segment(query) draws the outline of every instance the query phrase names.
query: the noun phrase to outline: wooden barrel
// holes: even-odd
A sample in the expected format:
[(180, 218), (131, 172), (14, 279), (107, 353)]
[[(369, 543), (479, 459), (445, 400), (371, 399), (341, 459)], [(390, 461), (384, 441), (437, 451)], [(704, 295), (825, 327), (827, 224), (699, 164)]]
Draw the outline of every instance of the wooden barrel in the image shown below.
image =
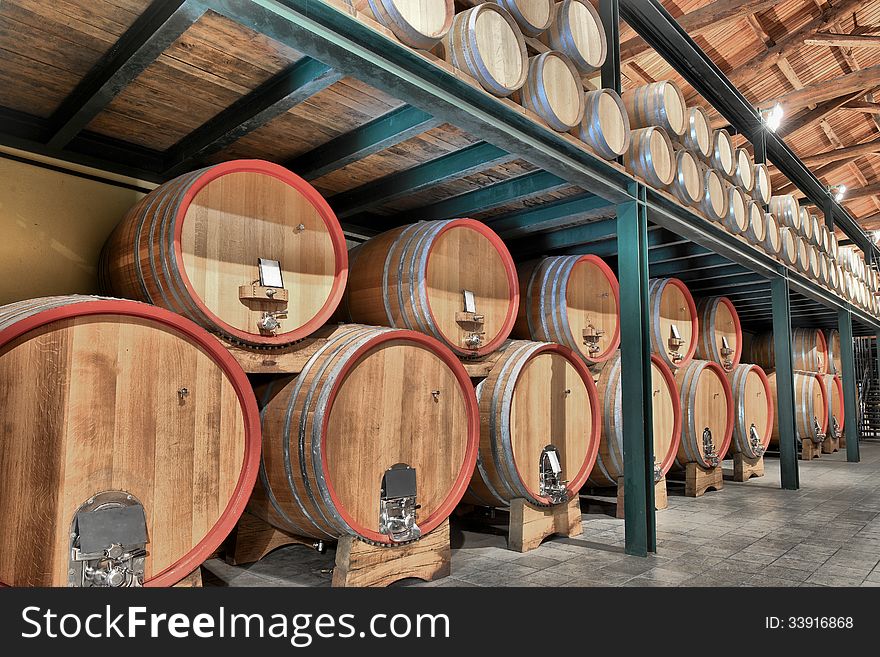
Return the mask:
[(564, 53), (570, 58), (581, 73), (588, 74), (599, 70), (605, 61), (607, 54), (607, 42), (604, 28), (598, 13), (589, 0), (563, 0), (556, 4), (554, 18), (550, 27), (541, 37), (542, 41), (553, 49)]
[(779, 253), (779, 257), (782, 262), (791, 267), (795, 267), (798, 263), (799, 255), (798, 237), (794, 229), (787, 226), (779, 227), (780, 246)]
[(694, 360), (674, 374), (679, 391), (682, 416), (682, 429), (680, 446), (674, 463), (677, 467), (684, 468), (687, 463), (694, 463), (706, 469), (718, 465), (727, 453), (731, 442), (734, 424), (734, 407), (730, 383), (720, 365), (710, 361)]
[[(262, 408), (263, 449), (260, 476), (247, 510), (287, 534), (332, 540), (350, 534), (382, 545), (413, 539), (430, 531), (448, 517), (464, 493), (476, 462), (479, 437), (479, 415), (470, 380), (461, 363), (434, 338), (410, 331), (353, 325), (325, 328), (326, 343), (309, 359), (298, 376), (279, 377), (256, 389)], [(414, 518), (417, 531), (382, 520), (382, 486), (388, 471), (403, 466), (414, 469), (417, 511)]]
[(746, 149), (742, 148), (737, 148), (734, 152), (734, 170), (730, 178), (733, 183), (747, 193), (751, 194), (755, 185), (755, 175), (754, 164), (750, 155)]
[(519, 292), (516, 269), (510, 254), (501, 239), (486, 225), (468, 218), (413, 223), (382, 233), (352, 250), (349, 282), (341, 309), (350, 321), (415, 330), (431, 335), (445, 344), (460, 356), (481, 356), (496, 350), (506, 339), (513, 327), (519, 303)]
[(762, 248), (769, 254), (773, 256), (778, 256), (782, 248), (780, 229), (775, 217), (772, 213), (765, 213), (764, 215), (766, 232), (761, 244)]
[(748, 211), (748, 198), (744, 192), (737, 186), (730, 185), (726, 187), (727, 204), (728, 210), (722, 222), (726, 229), (733, 234), (741, 234), (747, 229), (750, 218)]
[(834, 374), (842, 374), (840, 334), (838, 330), (833, 329), (826, 332), (826, 341), (828, 368), (827, 371)]
[(686, 206), (692, 206), (698, 204), (703, 196), (703, 185), (701, 177), (701, 170), (694, 155), (688, 150), (682, 148), (675, 151), (675, 174), (670, 189), (679, 201)]
[(627, 110), (632, 128), (644, 128), (655, 126), (662, 128), (671, 136), (681, 137), (685, 133), (688, 126), (687, 107), (680, 89), (672, 81), (661, 81), (627, 90), (622, 93), (622, 99)]
[(832, 261), (830, 257), (826, 256), (825, 260), (826, 260), (828, 269), (827, 284), (831, 290), (839, 290), (839, 268), (837, 264)]
[(679, 139), (680, 142), (684, 147), (703, 159), (707, 159), (710, 155), (712, 146), (712, 128), (707, 114), (700, 105), (687, 108), (686, 116), (687, 120), (686, 129)]
[[(601, 418), (596, 386), (584, 363), (567, 348), (556, 344), (524, 341), (509, 341), (495, 358), (497, 362), (489, 374), (477, 387), (480, 416), (480, 456), (465, 498), (469, 503), (503, 508), (518, 497), (533, 505), (546, 506), (565, 502), (577, 496), (594, 465), (599, 447)], [(546, 462), (555, 457), (562, 468), (554, 477)]]
[(828, 229), (824, 222), (819, 222), (819, 229), (821, 234), (820, 241), (820, 249), (826, 254), (831, 254), (831, 239), (832, 233)]
[(569, 58), (560, 52), (549, 51), (530, 58), (528, 75), (525, 83), (519, 92), (519, 98), (523, 106), (534, 112), (553, 129), (562, 132), (566, 132), (581, 124), (584, 116), (585, 106), (583, 86), (577, 70)]
[(630, 145), (624, 157), (625, 167), (632, 173), (641, 178), (651, 186), (659, 188), (666, 187), (672, 183), (676, 172), (675, 167), (675, 157), (672, 144), (667, 134), (662, 128), (651, 127), (637, 129), (632, 131)]
[(810, 273), (810, 255), (808, 242), (801, 236), (796, 236), (795, 238), (797, 246), (797, 258), (795, 266), (798, 271), (807, 275)]
[(830, 436), (833, 432), (838, 437), (843, 433), (845, 422), (845, 414), (843, 402), (843, 391), (842, 380), (840, 376), (835, 374), (827, 374), (822, 375), (827, 397), (828, 409), (828, 421), (826, 434)]
[(763, 163), (755, 163), (755, 184), (752, 191), (753, 198), (763, 205), (769, 204), (772, 194), (772, 185), (767, 165)]
[[(825, 337), (821, 330), (809, 328), (793, 328), (791, 334), (793, 367), (797, 370), (827, 373), (828, 355)], [(768, 370), (775, 368), (775, 351), (773, 333), (769, 332), (755, 335), (751, 342), (750, 360)]]
[(815, 280), (821, 280), (821, 260), (820, 253), (817, 247), (812, 244), (808, 244), (807, 247), (809, 258), (809, 269), (808, 274)]
[(698, 318), (699, 332), (695, 355), (697, 359), (712, 361), (720, 364), (725, 371), (731, 371), (739, 364), (742, 353), (743, 337), (738, 313), (729, 298), (721, 296), (702, 298), (697, 301), (696, 306)]
[(829, 282), (829, 261), (826, 255), (820, 253), (818, 258), (819, 266), (819, 274), (818, 279), (821, 284), (828, 286)]
[[(70, 565), (71, 547), (85, 547), (79, 540), (71, 546), (71, 531), (78, 532), (75, 519), (80, 509), (101, 523), (98, 513), (117, 508), (145, 532), (147, 556), (142, 566), (145, 586), (171, 586), (187, 576), (218, 548), (242, 514), (258, 473), (260, 445), (259, 414), (251, 388), (241, 368), (213, 336), (185, 318), (157, 307), (131, 301), (83, 296), (37, 298), (0, 307), (0, 392), (5, 416), (0, 444), (0, 526), (0, 586), (82, 586), (86, 561)], [(129, 586), (132, 578), (118, 571), (105, 585)]]
[[(593, 486), (616, 486), (620, 478), (624, 476), (623, 438), (624, 409), (621, 380), (621, 355), (619, 349), (602, 368), (597, 384), (599, 399), (602, 413), (600, 446), (598, 455), (589, 480)], [(681, 429), (681, 412), (678, 393), (672, 371), (657, 355), (651, 355), (652, 384), (652, 414), (654, 466), (655, 480), (665, 475), (672, 465), (679, 448)]]
[(814, 227), (811, 218), (810, 214), (806, 207), (800, 206), (799, 211), (800, 226), (799, 233), (808, 241), (812, 240)]
[(730, 452), (741, 453), (748, 458), (757, 458), (762, 456), (769, 444), (773, 430), (775, 410), (774, 395), (765, 372), (758, 365), (742, 364), (727, 374), (731, 386), (734, 411), (734, 428)]
[(498, 4), (505, 8), (513, 17), (524, 34), (530, 37), (537, 37), (549, 28), (554, 18), (554, 0), (498, 0)]
[(771, 197), (769, 205), (769, 211), (775, 215), (780, 226), (790, 227), (796, 231), (800, 231), (801, 227), (800, 215), (798, 203), (794, 196), (790, 195), (779, 195)]
[(756, 246), (760, 246), (764, 242), (767, 232), (767, 225), (765, 214), (759, 202), (754, 200), (749, 200), (747, 208), (748, 222), (746, 230), (742, 233), (748, 242)]
[(698, 316), (694, 299), (685, 284), (677, 278), (649, 279), (649, 320), (652, 351), (660, 356), (666, 365), (674, 369), (687, 365), (693, 357), (696, 349), (699, 332)]
[[(827, 395), (822, 375), (811, 372), (794, 372), (794, 393), (795, 403), (794, 410), (796, 429), (796, 437), (798, 444), (803, 440), (811, 440), (819, 444), (824, 438), (827, 430), (828, 418), (828, 410)], [(778, 413), (774, 419), (773, 432), (771, 436), (771, 445), (779, 445), (779, 422)], [(773, 399), (777, 399), (776, 373), (772, 372), (768, 377)]]
[(810, 217), (811, 231), (811, 235), (809, 238), (810, 243), (817, 248), (823, 248), (823, 243), (822, 224), (821, 226), (817, 215), (811, 214)]
[(724, 176), (732, 176), (735, 166), (733, 143), (729, 133), (723, 129), (716, 129), (712, 136), (711, 148), (708, 160), (711, 167), (717, 170)]
[(366, 13), (393, 32), (400, 41), (411, 47), (426, 50), (433, 48), (450, 30), (454, 13), (454, 0), (434, 0), (430, 3), (419, 0), (346, 0), (346, 4)]
[(829, 235), (830, 245), (829, 253), (835, 261), (838, 259), (839, 253), (839, 243), (838, 239), (836, 235), (833, 231), (830, 231), (830, 237)]
[(619, 286), (616, 276), (604, 261), (593, 255), (545, 257), (519, 266), (520, 305), (513, 335), (519, 338), (558, 343), (567, 347), (591, 365), (608, 360), (618, 348), (620, 339), (619, 308)]
[(475, 78), (484, 89), (498, 97), (506, 97), (522, 87), (528, 74), (528, 58), (524, 36), (512, 16), (498, 4), (484, 3), (455, 15), (451, 29), (443, 41), (445, 58), (454, 66)]
[(630, 125), (628, 116), (619, 95), (609, 88), (584, 93), (585, 108), (583, 120), (573, 133), (590, 146), (599, 156), (609, 160), (614, 160), (627, 152), (630, 142)]
[(722, 222), (725, 218), (729, 210), (728, 203), (728, 197), (725, 189), (723, 180), (719, 172), (711, 168), (701, 169), (702, 193), (699, 208), (708, 219), (717, 222)]
[[(279, 346), (301, 340), (328, 321), (342, 297), (347, 277), (347, 255), (345, 238), (333, 211), (310, 184), (278, 165), (258, 160), (234, 160), (180, 176), (156, 188), (131, 209), (109, 238), (101, 255), (100, 276), (104, 291), (114, 296), (132, 298), (172, 310), (232, 340), (250, 345)], [(260, 258), (280, 263), (279, 282), (267, 280), (261, 287)]]

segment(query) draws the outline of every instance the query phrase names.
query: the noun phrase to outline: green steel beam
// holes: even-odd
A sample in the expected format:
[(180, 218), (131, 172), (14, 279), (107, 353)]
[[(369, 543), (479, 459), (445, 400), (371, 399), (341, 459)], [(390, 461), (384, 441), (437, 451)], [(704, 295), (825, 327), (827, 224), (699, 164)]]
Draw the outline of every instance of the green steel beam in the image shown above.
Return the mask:
[(480, 142), (408, 169), (392, 174), (350, 190), (333, 195), (328, 200), (338, 217), (349, 217), (441, 183), (514, 159), (513, 155), (488, 143)]
[(409, 105), (404, 105), (389, 112), (306, 153), (286, 162), (284, 166), (307, 180), (314, 180), (362, 159), (396, 145), (436, 127), (441, 122), (426, 112)]
[(798, 460), (794, 409), (795, 405), (792, 352), (790, 301), (790, 292), (787, 278), (780, 277), (771, 280), (771, 290), (773, 302), (773, 324), (777, 395), (777, 404), (776, 411), (778, 415), (780, 437), (779, 441), (781, 488), (796, 491), (799, 487)]
[(657, 273), (658, 268), (651, 268), (652, 277), (671, 276), (677, 277), (683, 281), (708, 281), (712, 282), (723, 279), (740, 276), (746, 274), (757, 276), (741, 266), (737, 264), (730, 264), (727, 260), (725, 264), (716, 264), (712, 266), (690, 267), (686, 269), (677, 271), (666, 266), (659, 270), (663, 272), (670, 270), (670, 274), (662, 273)]
[(768, 281), (759, 275), (749, 272), (726, 277), (723, 281), (719, 281), (712, 277), (707, 277), (705, 285), (692, 284), (688, 286), (692, 293), (704, 296), (725, 295), (736, 292), (743, 293), (750, 291), (754, 294), (759, 293), (766, 293), (768, 286)]
[(632, 555), (647, 556), (648, 552), (656, 552), (656, 535), (654, 489), (652, 394), (650, 344), (648, 321), (647, 211), (643, 185), (634, 182), (630, 192), (640, 200), (618, 205), (618, 275), (620, 283), (621, 344), (622, 364), (621, 379), (623, 404), (625, 552)]
[(532, 207), (485, 219), (486, 223), (502, 237), (508, 240), (539, 231), (557, 230), (584, 223), (588, 220), (599, 218), (614, 217), (614, 207), (602, 198), (591, 194), (585, 194)]
[[(561, 249), (557, 247), (553, 254), (560, 255), (570, 255), (591, 254), (606, 258), (612, 258), (618, 256), (618, 240), (614, 239), (614, 235), (610, 235), (606, 239), (597, 241), (580, 243)], [(674, 236), (670, 237), (668, 232), (658, 227), (653, 226), (647, 229), (647, 248), (650, 255), (656, 250), (665, 251), (674, 248), (689, 248), (693, 246), (688, 240)], [(566, 234), (556, 238), (557, 243), (564, 241), (570, 244), (571, 228), (560, 232)], [(669, 239), (675, 240), (670, 244)]]
[[(575, 245), (583, 245), (587, 249), (595, 247), (616, 252), (617, 245), (616, 240), (618, 227), (616, 219), (607, 219), (557, 231), (536, 233), (509, 243), (509, 249), (519, 257), (525, 257), (547, 253)], [(494, 224), (488, 223), (495, 229)]]
[(848, 310), (840, 310), (838, 316), (838, 328), (840, 335), (840, 358), (842, 369), (841, 379), (842, 378), (844, 401), (844, 430), (846, 438), (846, 453), (848, 462), (860, 462), (857, 391), (854, 352), (852, 316)]

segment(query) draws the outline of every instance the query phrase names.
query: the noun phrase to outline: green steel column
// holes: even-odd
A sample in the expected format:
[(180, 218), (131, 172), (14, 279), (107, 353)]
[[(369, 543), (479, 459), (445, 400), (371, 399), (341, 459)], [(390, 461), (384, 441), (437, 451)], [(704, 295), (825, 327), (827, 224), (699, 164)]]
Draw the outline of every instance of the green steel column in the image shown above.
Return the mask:
[(777, 401), (776, 411), (778, 415), (780, 435), (779, 449), (781, 488), (796, 491), (799, 487), (798, 459), (794, 410), (794, 389), (791, 332), (791, 319), (789, 285), (787, 277), (779, 277), (771, 280), (775, 361), (776, 369)]
[(630, 194), (638, 199), (618, 206), (617, 211), (618, 236), (618, 274), (620, 286), (620, 298), (624, 459), (625, 552), (629, 554), (646, 557), (648, 552), (656, 552), (656, 539), (654, 485), (650, 343), (648, 321), (648, 263), (646, 191), (643, 185), (634, 182), (630, 187)]
[(838, 325), (840, 336), (840, 359), (842, 367), (841, 375), (843, 387), (844, 401), (844, 428), (846, 439), (846, 446), (847, 462), (860, 462), (859, 445), (859, 432), (857, 422), (857, 393), (852, 324), (852, 315), (848, 309), (841, 309), (838, 314)]

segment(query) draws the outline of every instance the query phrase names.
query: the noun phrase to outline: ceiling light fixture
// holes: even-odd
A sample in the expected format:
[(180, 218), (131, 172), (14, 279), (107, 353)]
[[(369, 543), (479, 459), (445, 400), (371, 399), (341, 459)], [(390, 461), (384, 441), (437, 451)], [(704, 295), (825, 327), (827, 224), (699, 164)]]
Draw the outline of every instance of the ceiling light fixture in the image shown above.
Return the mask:
[(781, 124), (784, 115), (784, 111), (782, 107), (778, 102), (770, 109), (761, 110), (760, 114), (767, 128), (771, 132), (775, 132)]
[(829, 187), (829, 192), (834, 195), (834, 200), (839, 203), (843, 200), (847, 190), (847, 186), (843, 184), (840, 184)]

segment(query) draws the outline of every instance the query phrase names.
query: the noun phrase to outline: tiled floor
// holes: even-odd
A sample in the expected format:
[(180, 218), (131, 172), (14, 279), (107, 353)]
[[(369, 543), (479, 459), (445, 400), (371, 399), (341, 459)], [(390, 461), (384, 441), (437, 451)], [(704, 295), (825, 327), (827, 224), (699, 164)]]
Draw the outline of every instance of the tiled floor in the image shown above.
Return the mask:
[[(725, 489), (694, 500), (681, 496), (681, 490), (670, 489), (669, 509), (657, 513), (658, 553), (646, 559), (623, 555), (623, 522), (602, 513), (602, 503), (584, 504), (584, 535), (575, 539), (551, 539), (532, 552), (521, 554), (505, 549), (505, 537), (453, 525), (452, 577), (429, 583), (409, 579), (397, 585), (446, 586), (880, 586), (880, 443), (862, 443), (860, 464), (847, 464), (843, 452), (800, 464), (801, 491), (782, 491), (779, 486), (778, 461), (767, 458), (765, 477), (742, 484), (725, 481)], [(206, 583), (234, 586), (329, 586), (334, 556), (332, 549), (325, 556), (300, 545), (278, 549), (257, 564), (236, 568), (216, 559), (208, 562)]]

